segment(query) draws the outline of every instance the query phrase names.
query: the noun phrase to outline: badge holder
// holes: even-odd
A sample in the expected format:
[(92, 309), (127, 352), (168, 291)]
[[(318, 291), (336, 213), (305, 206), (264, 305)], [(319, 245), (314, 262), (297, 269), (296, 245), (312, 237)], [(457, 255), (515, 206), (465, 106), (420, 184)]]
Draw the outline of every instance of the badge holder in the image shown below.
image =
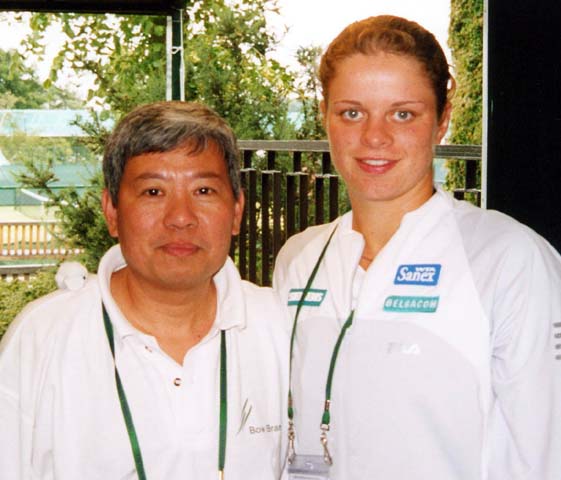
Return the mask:
[(329, 471), (333, 462), (328, 448), (327, 433), (329, 429), (329, 425), (325, 424), (321, 424), (321, 430), (320, 441), (324, 450), (324, 455), (299, 455), (295, 454), (294, 445), (295, 436), (293, 422), (289, 420), (289, 444), (288, 467), (288, 480), (329, 480)]
[(323, 456), (319, 455), (295, 455), (292, 462), (288, 467), (288, 480), (329, 480), (329, 472), (330, 466), (325, 461)]

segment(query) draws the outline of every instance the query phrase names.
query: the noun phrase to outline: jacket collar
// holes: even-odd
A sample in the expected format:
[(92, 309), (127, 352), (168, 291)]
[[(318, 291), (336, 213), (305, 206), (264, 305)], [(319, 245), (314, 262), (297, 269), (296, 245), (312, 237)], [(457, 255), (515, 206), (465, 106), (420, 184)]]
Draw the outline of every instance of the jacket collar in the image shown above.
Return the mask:
[[(245, 299), (242, 287), (242, 282), (237, 269), (229, 256), (222, 268), (215, 274), (214, 279), (217, 291), (217, 306), (216, 319), (208, 335), (212, 336), (220, 330), (227, 330), (233, 328), (245, 328), (246, 323), (245, 306)], [(110, 317), (117, 336), (121, 338), (132, 335), (145, 335), (132, 326), (124, 316), (111, 294), (110, 287), (111, 276), (116, 271), (127, 266), (119, 245), (115, 245), (106, 252), (100, 263), (98, 271), (98, 282), (101, 293), (102, 300)]]

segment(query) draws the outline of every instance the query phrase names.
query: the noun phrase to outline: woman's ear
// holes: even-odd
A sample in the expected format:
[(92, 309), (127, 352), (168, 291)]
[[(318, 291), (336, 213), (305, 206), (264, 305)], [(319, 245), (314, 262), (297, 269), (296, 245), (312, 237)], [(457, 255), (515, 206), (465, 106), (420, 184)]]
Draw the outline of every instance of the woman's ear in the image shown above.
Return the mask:
[(326, 112), (327, 108), (325, 100), (321, 100), (319, 105), (321, 114), (322, 116), (322, 124), (325, 130), (326, 128)]
[(448, 129), (450, 121), (451, 116), (452, 106), (450, 102), (447, 102), (444, 108), (436, 133), (435, 144), (440, 144), (446, 133)]

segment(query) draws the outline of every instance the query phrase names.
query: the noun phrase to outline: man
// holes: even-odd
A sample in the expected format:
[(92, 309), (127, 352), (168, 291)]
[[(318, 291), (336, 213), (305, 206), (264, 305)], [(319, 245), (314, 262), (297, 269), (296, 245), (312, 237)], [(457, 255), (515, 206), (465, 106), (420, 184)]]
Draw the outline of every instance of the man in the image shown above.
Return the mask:
[(182, 102), (163, 102), (139, 107), (121, 121), (107, 143), (103, 164), (106, 187), (103, 193), (102, 206), (110, 234), (120, 241), (103, 256), (97, 275), (76, 291), (58, 291), (27, 306), (0, 343), (0, 469), (2, 480), (25, 479), (206, 479), (225, 476), (229, 479), (275, 479), (281, 475), (282, 400), (286, 385), (286, 340), (274, 294), (242, 281), (228, 254), (231, 236), (238, 232), (244, 207), (235, 137), (225, 122), (206, 106)]

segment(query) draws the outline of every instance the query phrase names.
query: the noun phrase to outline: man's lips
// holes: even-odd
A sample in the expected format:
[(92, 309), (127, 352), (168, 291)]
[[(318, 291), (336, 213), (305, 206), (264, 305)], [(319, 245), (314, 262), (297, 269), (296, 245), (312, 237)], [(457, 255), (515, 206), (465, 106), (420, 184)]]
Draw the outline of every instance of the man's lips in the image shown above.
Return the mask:
[(163, 245), (160, 248), (166, 253), (173, 256), (183, 257), (192, 255), (196, 253), (201, 248), (196, 245), (191, 243), (179, 242), (171, 242)]

